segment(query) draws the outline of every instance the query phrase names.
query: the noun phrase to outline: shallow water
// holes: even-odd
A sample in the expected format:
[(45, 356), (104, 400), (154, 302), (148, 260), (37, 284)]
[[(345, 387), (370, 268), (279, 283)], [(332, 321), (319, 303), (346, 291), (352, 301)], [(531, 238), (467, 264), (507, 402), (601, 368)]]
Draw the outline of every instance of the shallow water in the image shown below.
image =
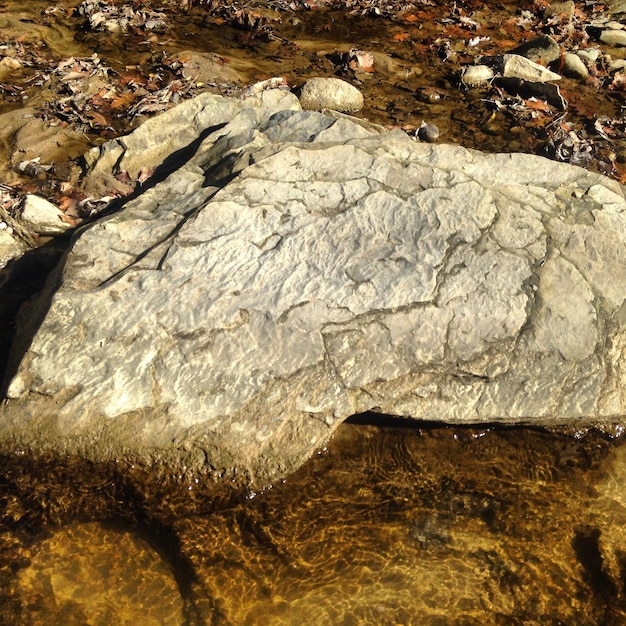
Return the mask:
[(384, 624), (613, 625), (626, 623), (626, 497), (623, 486), (626, 475), (626, 447), (598, 431), (565, 435), (520, 428), (500, 429), (441, 428), (391, 421), (393, 425), (343, 424), (330, 444), (291, 477), (261, 493), (238, 493), (192, 477), (165, 477), (138, 471), (116, 473), (115, 468), (87, 466), (77, 461), (4, 459), (0, 527), (0, 622), (26, 624), (152, 624), (287, 625)]

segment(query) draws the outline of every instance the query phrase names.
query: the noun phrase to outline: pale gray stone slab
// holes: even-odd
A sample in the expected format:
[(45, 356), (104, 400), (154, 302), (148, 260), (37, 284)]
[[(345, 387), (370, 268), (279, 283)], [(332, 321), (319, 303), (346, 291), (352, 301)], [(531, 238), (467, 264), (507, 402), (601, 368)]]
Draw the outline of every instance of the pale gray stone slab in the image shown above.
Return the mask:
[[(258, 482), (273, 480), (300, 465), (350, 415), (368, 410), (449, 423), (494, 422), (584, 426), (624, 420), (626, 402), (626, 203), (621, 185), (583, 169), (528, 155), (488, 155), (454, 146), (418, 144), (401, 131), (385, 132), (339, 117), (299, 111), (289, 96), (266, 93), (266, 104), (206, 97), (188, 108), (196, 112), (179, 134), (193, 143), (194, 132), (202, 135), (185, 161), (114, 214), (78, 233), (56, 280), (49, 285), (50, 305), (12, 381), (0, 431), (5, 444), (78, 453), (91, 458), (158, 459), (174, 466), (230, 472)], [(134, 136), (116, 142), (133, 155)], [(105, 171), (105, 161), (93, 164), (92, 172)], [(216, 112), (224, 102), (228, 120)], [(202, 134), (201, 116), (211, 130)], [(137, 140), (145, 146), (145, 129)]]

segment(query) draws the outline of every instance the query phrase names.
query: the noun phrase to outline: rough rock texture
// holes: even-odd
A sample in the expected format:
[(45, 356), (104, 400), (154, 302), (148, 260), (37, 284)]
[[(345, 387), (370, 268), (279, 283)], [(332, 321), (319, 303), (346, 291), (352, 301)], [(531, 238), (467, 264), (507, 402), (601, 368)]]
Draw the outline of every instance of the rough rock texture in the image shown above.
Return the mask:
[(2, 269), (12, 260), (21, 256), (27, 249), (26, 245), (5, 229), (0, 229), (0, 269)]
[[(80, 453), (91, 458), (158, 458), (177, 466), (235, 469), (255, 481), (271, 480), (299, 465), (347, 416), (367, 410), (455, 423), (488, 422), (583, 425), (624, 420), (626, 403), (626, 200), (619, 184), (579, 168), (527, 155), (487, 155), (454, 146), (418, 144), (401, 131), (378, 133), (348, 118), (298, 111), (290, 93), (265, 92), (255, 100), (237, 101), (206, 95), (196, 102), (186, 128), (161, 124), (160, 129), (193, 145), (171, 173), (159, 175), (119, 212), (81, 231), (49, 291), (55, 290), (48, 310), (10, 385), (0, 432), (5, 448), (18, 445)], [(131, 152), (153, 154), (141, 127), (135, 136), (113, 144), (119, 166)]]

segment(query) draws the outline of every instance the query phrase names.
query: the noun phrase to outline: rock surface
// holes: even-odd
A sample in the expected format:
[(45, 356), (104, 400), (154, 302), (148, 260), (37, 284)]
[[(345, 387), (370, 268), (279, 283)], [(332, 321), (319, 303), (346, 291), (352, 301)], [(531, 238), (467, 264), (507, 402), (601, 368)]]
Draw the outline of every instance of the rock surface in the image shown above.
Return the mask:
[(492, 68), (486, 65), (475, 65), (473, 66), (469, 66), (464, 69), (462, 75), (462, 80), (465, 85), (469, 87), (474, 87), (485, 84), (494, 78), (494, 72)]
[(560, 80), (561, 76), (539, 64), (534, 62), (527, 58), (516, 54), (505, 54), (498, 57), (500, 65), (500, 71), (503, 76), (509, 78), (516, 78), (536, 82), (544, 82), (556, 80)]
[[(89, 184), (136, 155), (167, 162), (121, 211), (79, 231), (64, 264), (49, 284), (50, 305), (24, 356), (9, 387), (0, 428), (3, 449), (53, 449), (94, 458), (157, 459), (174, 466), (236, 473), (247, 480), (269, 482), (299, 466), (350, 415), (368, 410), (452, 423), (501, 422), (579, 426), (624, 420), (626, 399), (626, 203), (621, 185), (582, 169), (523, 154), (487, 155), (454, 146), (416, 143), (401, 131), (379, 133), (358, 120), (300, 111), (291, 93), (271, 91), (242, 102), (205, 94), (185, 108), (176, 125), (169, 122), (140, 127), (134, 135), (110, 144), (92, 166)], [(162, 148), (170, 139), (177, 158), (168, 157)], [(25, 329), (20, 346), (29, 346), (30, 336)]]
[(29, 194), (25, 197), (20, 217), (23, 223), (27, 226), (35, 233), (45, 236), (53, 236), (62, 234), (72, 227), (68, 221), (63, 221), (64, 213), (56, 206), (47, 200), (39, 196), (33, 194)]
[(300, 99), (303, 109), (317, 111), (321, 111), (324, 109), (330, 109), (342, 112), (354, 112), (363, 109), (364, 99), (362, 93), (355, 87), (349, 83), (341, 79), (332, 77), (328, 78), (317, 77), (308, 80), (304, 85), (302, 89)]
[(2, 269), (12, 260), (20, 257), (25, 252), (27, 248), (25, 244), (15, 237), (6, 229), (0, 229), (0, 269)]
[(622, 30), (612, 29), (602, 30), (600, 37), (600, 41), (607, 44), (617, 46), (626, 46), (626, 31)]
[(563, 58), (563, 68), (562, 70), (564, 75), (573, 78), (586, 78), (589, 74), (587, 67), (581, 58), (577, 54), (571, 53), (566, 53)]

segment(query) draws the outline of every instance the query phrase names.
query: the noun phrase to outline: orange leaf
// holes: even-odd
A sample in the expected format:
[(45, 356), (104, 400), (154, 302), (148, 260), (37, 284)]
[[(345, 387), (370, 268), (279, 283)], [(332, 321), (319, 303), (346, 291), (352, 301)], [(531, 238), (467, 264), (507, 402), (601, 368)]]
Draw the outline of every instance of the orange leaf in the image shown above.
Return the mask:
[(411, 23), (413, 23), (419, 20), (419, 18), (414, 14), (408, 14), (403, 17), (404, 21)]
[(409, 33), (398, 33), (393, 36), (393, 39), (397, 41), (402, 42), (408, 39), (409, 35)]
[(136, 93), (127, 93), (119, 95), (112, 98), (111, 103), (111, 109), (116, 110), (122, 110), (128, 108), (133, 102), (136, 99), (137, 95)]
[(527, 108), (541, 111), (546, 112), (550, 112), (551, 110), (549, 106), (545, 101), (538, 99), (529, 99), (524, 101), (524, 103)]

